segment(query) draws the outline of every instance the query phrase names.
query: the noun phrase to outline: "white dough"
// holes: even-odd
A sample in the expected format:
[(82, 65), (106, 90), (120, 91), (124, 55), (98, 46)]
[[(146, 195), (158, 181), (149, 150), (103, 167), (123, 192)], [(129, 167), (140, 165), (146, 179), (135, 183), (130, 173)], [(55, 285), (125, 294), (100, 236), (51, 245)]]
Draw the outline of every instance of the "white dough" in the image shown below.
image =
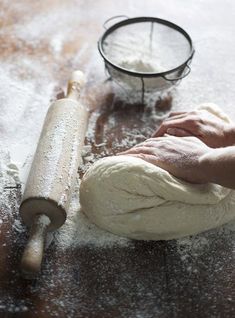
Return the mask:
[[(221, 225), (230, 221), (235, 218), (235, 191), (230, 190), (215, 184), (197, 185), (184, 182), (174, 177), (166, 171), (141, 159), (128, 156), (117, 156), (104, 158), (98, 161), (87, 171), (82, 180), (80, 190), (80, 199), (83, 212), (87, 215), (90, 220), (100, 227), (115, 234), (135, 239), (152, 240), (164, 240), (177, 238), (198, 233)], [(224, 115), (222, 115), (218, 108), (213, 107), (213, 112), (216, 108), (216, 114), (226, 121), (230, 120)], [(207, 105), (200, 108), (212, 109)]]

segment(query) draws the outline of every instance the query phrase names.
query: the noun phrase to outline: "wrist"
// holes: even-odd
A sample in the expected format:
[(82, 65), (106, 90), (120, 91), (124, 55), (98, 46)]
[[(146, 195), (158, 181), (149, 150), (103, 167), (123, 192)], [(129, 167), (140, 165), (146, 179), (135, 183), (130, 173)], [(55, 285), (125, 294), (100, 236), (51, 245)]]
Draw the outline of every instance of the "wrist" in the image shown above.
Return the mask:
[(200, 157), (199, 162), (200, 169), (203, 175), (203, 177), (206, 183), (217, 183), (216, 177), (217, 175), (216, 171), (219, 169), (220, 163), (220, 159), (219, 161), (220, 155), (220, 153), (224, 151), (220, 148), (215, 149), (211, 148), (208, 152)]
[(203, 155), (200, 159), (201, 164), (203, 173), (206, 175), (206, 182), (219, 184), (226, 187), (235, 189), (234, 174), (235, 176), (235, 146), (231, 146), (229, 147), (212, 149), (207, 153)]
[(225, 147), (228, 146), (230, 146), (235, 145), (235, 126), (234, 124), (230, 124), (226, 126), (224, 130), (224, 141)]

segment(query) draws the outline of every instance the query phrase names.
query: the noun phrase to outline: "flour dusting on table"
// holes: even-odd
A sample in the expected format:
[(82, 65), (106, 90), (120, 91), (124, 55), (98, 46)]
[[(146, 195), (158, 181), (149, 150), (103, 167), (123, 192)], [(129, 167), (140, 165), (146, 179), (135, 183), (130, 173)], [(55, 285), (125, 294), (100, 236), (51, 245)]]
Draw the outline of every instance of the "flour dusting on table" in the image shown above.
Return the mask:
[[(218, 306), (233, 310), (232, 279), (234, 256), (234, 227), (230, 225), (196, 236), (176, 241), (162, 242), (128, 242), (98, 230), (80, 216), (78, 195), (74, 193), (71, 205), (71, 212), (66, 223), (55, 235), (54, 242), (46, 250), (41, 274), (36, 281), (28, 282), (22, 280), (19, 269), (20, 258), (27, 239), (26, 230), (19, 217), (18, 211), (21, 195), (17, 185), (25, 180), (33, 155), (45, 115), (51, 99), (55, 99), (64, 84), (57, 78), (66, 80), (74, 67), (86, 67), (85, 71), (89, 71), (88, 81), (90, 86), (89, 103), (102, 105), (99, 96), (109, 85), (102, 73), (104, 68), (103, 62), (96, 51), (97, 32), (102, 32), (101, 24), (109, 17), (123, 13), (123, 1), (116, 1), (114, 6), (105, 6), (105, 10), (100, 10), (100, 1), (92, 1), (92, 10), (87, 10), (87, 1), (72, 0), (65, 3), (61, 1), (2, 1), (0, 38), (2, 47), (0, 65), (0, 130), (1, 140), (0, 165), (0, 199), (1, 203), (0, 232), (4, 238), (1, 242), (2, 285), (0, 299), (0, 313), (5, 316), (65, 317), (112, 316), (116, 314), (121, 318), (163, 316), (183, 315), (184, 306), (189, 313), (201, 314), (209, 303), (209, 315), (216, 317)], [(234, 107), (235, 91), (233, 87), (235, 72), (232, 61), (227, 55), (234, 56), (233, 29), (227, 27), (223, 20), (218, 18), (218, 10), (208, 10), (211, 2), (197, 2), (192, 6), (185, 6), (181, 12), (170, 10), (175, 1), (158, 2), (159, 14), (173, 20), (184, 21), (185, 26), (190, 27), (199, 40), (196, 44), (197, 52), (193, 65), (192, 75), (183, 81), (178, 91), (173, 92), (173, 110), (191, 110), (194, 105), (209, 100), (219, 104), (235, 119)], [(116, 110), (111, 117), (93, 111), (87, 134), (87, 143), (83, 152), (83, 163), (80, 169), (81, 175), (95, 160), (131, 146), (151, 135), (154, 125), (165, 117), (168, 110), (150, 109), (149, 105), (155, 106), (156, 100), (149, 98), (145, 110), (139, 113), (138, 123), (130, 129), (120, 125)], [(141, 15), (145, 10), (148, 15), (152, 14), (151, 5), (148, 9), (144, 1), (126, 1), (125, 5), (130, 17)], [(140, 100), (138, 96), (131, 98), (118, 86), (113, 100), (110, 100), (110, 110), (114, 109), (118, 98), (131, 103)], [(100, 133), (103, 138), (94, 138), (94, 132), (105, 123), (111, 127), (111, 133), (104, 126)], [(111, 144), (108, 134), (114, 136), (118, 127), (122, 131), (121, 138), (115, 137)], [(131, 108), (128, 104), (126, 109), (122, 111), (122, 120)], [(213, 25), (216, 20), (221, 31), (216, 33)], [(204, 23), (198, 24), (197, 18), (202, 19)], [(232, 13), (229, 19), (230, 23), (234, 17)], [(224, 68), (220, 68), (222, 60)]]
[[(82, 20), (77, 21), (77, 15), (71, 6), (63, 5), (54, 10), (47, 9), (40, 12), (40, 8), (36, 3), (33, 5), (36, 13), (32, 13), (32, 7), (29, 15), (21, 13), (27, 13), (27, 6), (19, 5), (14, 6), (15, 23), (12, 27), (4, 26), (4, 36), (14, 40), (15, 45), (18, 49), (14, 52), (0, 61), (0, 119), (1, 147), (0, 157), (1, 173), (0, 185), (1, 191), (1, 209), (4, 216), (0, 219), (1, 224), (12, 223), (13, 230), (20, 234), (25, 232), (25, 228), (18, 215), (12, 213), (8, 195), (15, 193), (20, 185), (23, 192), (42, 126), (48, 107), (56, 97), (58, 86), (58, 70), (69, 77), (69, 72), (65, 73), (60, 61), (65, 59), (66, 51), (65, 45), (74, 39), (74, 25), (80, 25)], [(125, 244), (126, 240), (103, 232), (95, 227), (86, 220), (82, 220), (82, 215), (79, 211), (79, 200), (75, 192), (67, 222), (62, 229), (55, 234), (58, 247), (67, 248), (85, 243), (101, 246), (113, 244)], [(85, 54), (87, 49), (86, 43), (72, 58), (68, 54), (68, 60), (78, 64)], [(49, 235), (47, 246), (53, 238)], [(3, 28), (0, 32), (0, 37), (3, 33)], [(9, 204), (8, 208), (3, 204)], [(70, 71), (74, 69), (72, 65)], [(87, 67), (89, 70), (90, 62)]]
[(75, 191), (73, 194), (69, 210), (68, 217), (66, 223), (54, 234), (55, 241), (58, 247), (63, 249), (72, 248), (83, 245), (92, 245), (98, 247), (106, 247), (115, 245), (122, 246), (126, 246), (130, 243), (129, 239), (117, 236), (100, 229), (94, 224), (90, 222), (80, 209), (79, 196), (79, 181), (78, 179)]
[[(15, 187), (21, 183), (22, 191), (24, 186), (37, 143), (45, 115), (52, 98), (55, 99), (55, 88), (58, 84), (56, 77), (56, 73), (59, 69), (58, 65), (64, 51), (66, 41), (70, 41), (71, 32), (77, 17), (73, 9), (66, 6), (66, 11), (63, 6), (59, 9), (31, 15), (22, 15), (22, 12), (27, 12), (27, 7), (19, 4), (15, 9), (17, 21), (12, 28), (5, 26), (5, 34), (14, 41), (18, 50), (0, 61), (0, 104), (1, 108), (0, 117), (0, 126), (2, 149), (0, 156), (2, 167), (2, 175), (0, 185), (2, 189), (2, 201), (7, 203), (7, 197), (11, 188), (6, 189), (5, 187)], [(99, 246), (109, 246), (113, 244), (125, 245), (131, 243), (126, 239), (118, 237), (98, 229), (85, 218), (79, 209), (78, 188), (74, 194), (67, 222), (55, 235), (55, 241), (58, 247), (65, 248), (88, 244)], [(87, 136), (87, 140), (89, 144), (84, 147), (83, 162), (80, 168), (80, 172), (85, 172), (92, 163), (102, 157), (112, 154), (111, 150), (120, 151), (132, 146), (150, 137), (153, 130), (147, 125), (140, 130), (137, 126), (130, 130), (123, 128), (124, 139), (114, 138), (112, 145), (108, 145), (109, 141), (105, 138), (99, 143), (94, 142), (95, 127), (99, 114), (95, 112), (91, 115)], [(142, 60), (125, 59), (122, 55), (122, 66), (132, 68), (137, 65), (139, 71), (160, 71), (161, 67)], [(156, 122), (163, 119), (166, 115), (165, 111), (160, 111), (152, 108), (150, 113), (147, 106), (141, 118), (142, 122), (151, 121)], [(97, 63), (97, 53), (93, 54), (87, 68), (91, 73), (89, 79), (91, 83), (94, 78), (104, 79), (96, 74), (98, 65), (99, 71), (103, 70), (103, 62)], [(12, 220), (14, 230), (20, 232), (26, 231), (19, 218), (14, 216)], [(85, 44), (78, 54), (73, 57), (71, 61), (79, 61), (86, 52), (88, 46)], [(110, 117), (109, 122), (109, 127), (115, 129), (117, 122), (116, 118)], [(125, 100), (126, 96), (121, 88), (115, 92)], [(50, 52), (52, 58), (45, 57), (40, 50)], [(135, 103), (135, 98), (129, 98), (128, 102)], [(156, 101), (149, 99), (146, 104), (151, 104)], [(34, 8), (37, 12), (37, 3)], [(24, 50), (28, 50), (27, 55)], [(10, 208), (5, 210), (10, 212)]]

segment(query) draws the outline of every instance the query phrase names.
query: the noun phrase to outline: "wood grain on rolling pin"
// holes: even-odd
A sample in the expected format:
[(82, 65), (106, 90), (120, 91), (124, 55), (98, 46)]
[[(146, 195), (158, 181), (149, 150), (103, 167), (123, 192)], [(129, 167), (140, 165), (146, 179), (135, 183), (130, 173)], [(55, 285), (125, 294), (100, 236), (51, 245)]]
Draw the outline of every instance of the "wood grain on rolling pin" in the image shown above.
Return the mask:
[(44, 214), (50, 217), (51, 223), (48, 230), (53, 230), (61, 226), (65, 221), (72, 189), (75, 181), (77, 168), (81, 157), (81, 152), (85, 136), (88, 117), (88, 113), (86, 109), (76, 101), (71, 98), (66, 98), (57, 101), (51, 105), (46, 118), (35, 155), (26, 186), (22, 204), (20, 210), (21, 215), (25, 223), (30, 226), (35, 216), (39, 214)]
[(44, 123), (39, 141), (28, 178), (20, 210), (21, 216), (26, 225), (30, 227), (30, 235), (23, 254), (21, 262), (21, 270), (25, 278), (34, 278), (40, 271), (47, 231), (56, 229), (63, 225), (65, 221), (70, 202), (70, 198), (73, 191), (85, 135), (88, 117), (87, 109), (78, 102), (81, 88), (85, 84), (83, 72), (77, 71), (73, 73), (68, 85), (68, 92), (67, 97), (59, 100), (52, 104), (49, 109)]

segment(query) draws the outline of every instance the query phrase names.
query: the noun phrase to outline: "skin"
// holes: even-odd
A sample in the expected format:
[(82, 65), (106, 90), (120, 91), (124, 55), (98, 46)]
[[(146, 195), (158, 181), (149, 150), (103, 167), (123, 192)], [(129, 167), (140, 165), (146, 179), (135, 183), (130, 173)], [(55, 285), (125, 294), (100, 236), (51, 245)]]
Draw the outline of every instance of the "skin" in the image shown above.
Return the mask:
[(195, 112), (172, 113), (168, 119), (163, 123), (155, 133), (153, 138), (148, 139), (144, 142), (120, 154), (140, 158), (150, 163), (160, 167), (168, 171), (176, 177), (191, 183), (208, 183), (213, 182), (235, 190), (235, 145), (235, 128), (232, 124), (226, 124), (216, 116), (212, 115), (206, 111), (197, 111)]
[(214, 148), (225, 147), (235, 145), (235, 125), (233, 124), (226, 123), (221, 119), (206, 110), (197, 110), (199, 111), (185, 112), (176, 112), (170, 113), (169, 117), (163, 122), (153, 135), (153, 137), (158, 137), (162, 136), (167, 133), (168, 134), (180, 137), (190, 136), (194, 136), (198, 138), (210, 147)]

